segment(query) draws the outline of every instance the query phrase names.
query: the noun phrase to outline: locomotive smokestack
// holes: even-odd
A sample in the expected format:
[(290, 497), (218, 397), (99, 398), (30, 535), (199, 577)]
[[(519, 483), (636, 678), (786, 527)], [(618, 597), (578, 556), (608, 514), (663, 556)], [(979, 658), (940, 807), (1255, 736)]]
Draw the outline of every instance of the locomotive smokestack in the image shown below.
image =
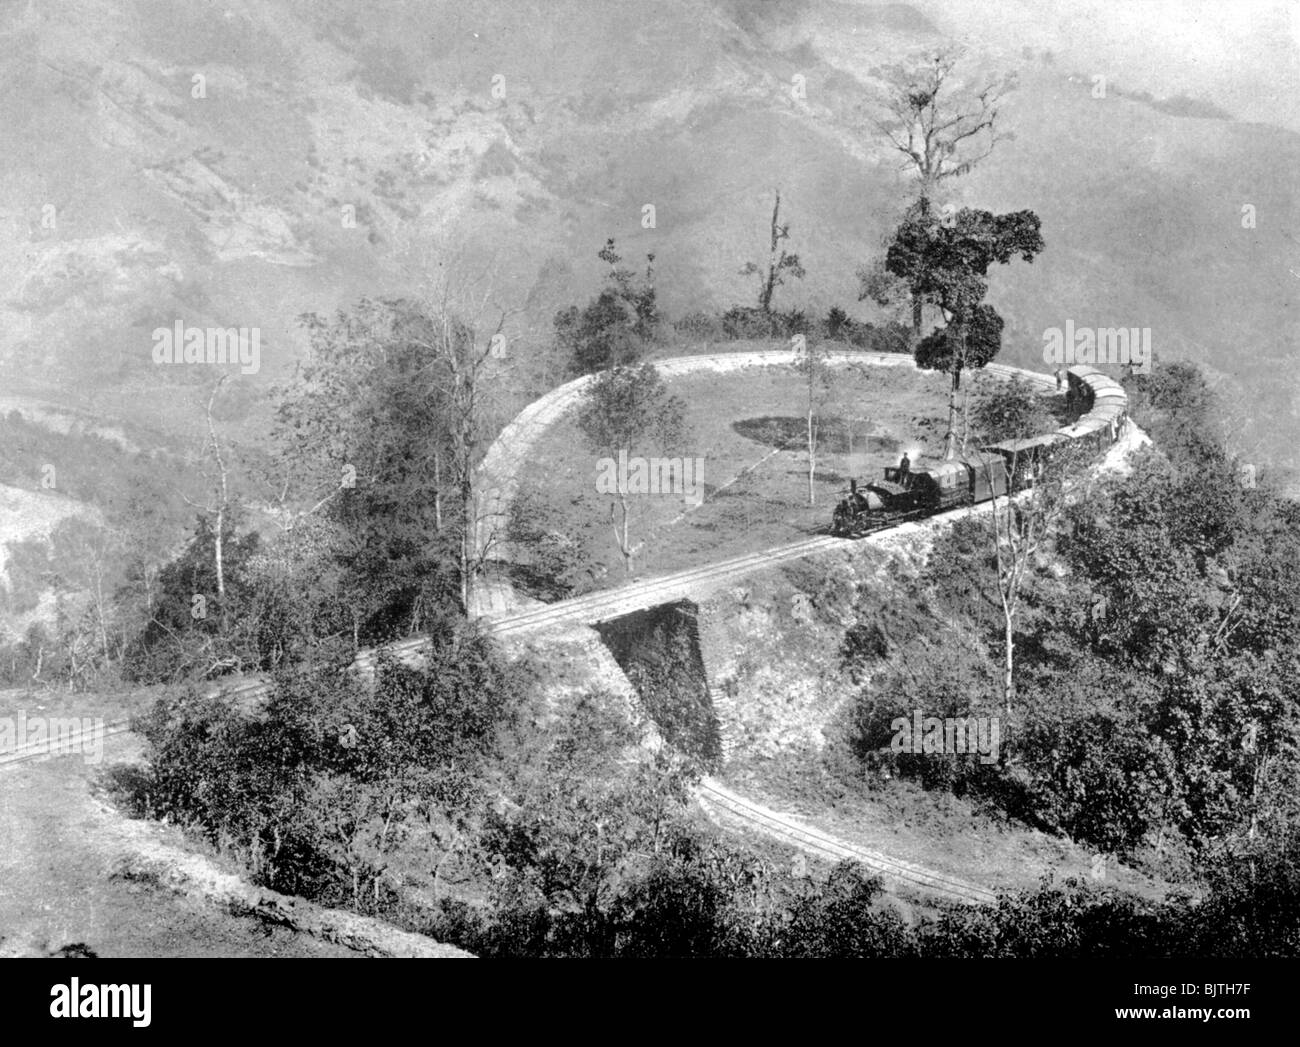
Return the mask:
[(857, 490), (857, 484), (855, 478), (850, 478), (850, 490), (851, 496), (856, 496)]

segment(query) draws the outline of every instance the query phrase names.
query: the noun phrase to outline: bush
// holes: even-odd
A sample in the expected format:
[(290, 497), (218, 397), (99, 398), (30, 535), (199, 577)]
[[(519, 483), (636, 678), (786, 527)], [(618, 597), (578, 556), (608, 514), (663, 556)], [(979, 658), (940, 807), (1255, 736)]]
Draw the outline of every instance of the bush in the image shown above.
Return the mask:
[(711, 342), (724, 340), (728, 337), (724, 324), (721, 319), (703, 312), (695, 312), (675, 322), (673, 326), (676, 333), (683, 338)]
[(892, 321), (881, 327), (851, 319), (844, 310), (837, 306), (832, 307), (826, 318), (819, 325), (820, 333), (829, 340), (843, 342), (869, 351), (880, 352), (911, 353), (910, 330), (901, 324)]
[(803, 310), (793, 310), (785, 312), (767, 312), (757, 307), (735, 306), (728, 310), (722, 317), (723, 330), (727, 337), (734, 340), (759, 340), (811, 333), (811, 326)]

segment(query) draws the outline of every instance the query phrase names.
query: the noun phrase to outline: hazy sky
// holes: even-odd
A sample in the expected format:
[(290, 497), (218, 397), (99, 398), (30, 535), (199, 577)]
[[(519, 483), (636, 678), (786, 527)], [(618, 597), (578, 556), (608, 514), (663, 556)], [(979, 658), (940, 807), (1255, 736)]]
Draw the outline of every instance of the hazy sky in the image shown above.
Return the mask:
[(1183, 93), (1215, 102), (1241, 119), (1273, 123), (1300, 131), (1300, 0), (915, 0), (941, 29), (977, 40), (986, 49), (1016, 53), (1025, 45), (1051, 48), (1064, 72), (1109, 73), (1121, 87), (1148, 90), (1159, 96)]

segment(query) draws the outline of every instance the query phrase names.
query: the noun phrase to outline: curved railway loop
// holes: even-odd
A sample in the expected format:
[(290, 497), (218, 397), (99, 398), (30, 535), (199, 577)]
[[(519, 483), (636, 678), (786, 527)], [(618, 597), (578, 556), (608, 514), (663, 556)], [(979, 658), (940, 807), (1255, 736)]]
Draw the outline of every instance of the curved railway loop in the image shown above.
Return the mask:
[[(785, 562), (851, 545), (857, 540), (823, 535), (540, 606), (528, 607), (508, 585), (497, 580), (489, 598), (476, 607), (478, 619), (494, 634), (504, 636), (582, 628), (687, 597), (697, 597), (752, 572)], [(835, 837), (741, 795), (707, 776), (697, 786), (696, 799), (707, 812), (811, 855), (834, 861), (849, 859), (860, 862), (886, 879), (949, 901), (981, 905), (997, 901), (993, 890), (872, 851)], [(560, 386), (524, 409), (502, 432), (486, 454), (479, 473), (480, 488), (492, 492), (493, 504), (485, 526), (502, 525), (507, 505), (517, 487), (517, 471), (532, 443), (564, 413), (576, 405), (591, 379), (587, 376)], [(1062, 439), (1080, 441), (1098, 449), (1117, 443), (1127, 433), (1141, 435), (1127, 418), (1127, 398), (1121, 385), (1094, 368), (1078, 367), (1069, 370), (1073, 394), (1082, 398), (1084, 411), (1076, 422), (1049, 435)], [(706, 370), (789, 365), (793, 355), (788, 349), (679, 357), (653, 362), (666, 378)], [(910, 355), (860, 352), (829, 353), (829, 363), (916, 367)], [(268, 693), (270, 681), (254, 676), (222, 682), (210, 693), (251, 700)], [(1005, 379), (1017, 377), (1046, 392), (1058, 389), (1054, 377), (992, 363), (982, 370)], [(417, 662), (429, 637), (417, 636), (382, 648), (400, 661)], [(0, 755), (0, 769), (59, 755), (29, 747)], [(352, 668), (364, 676), (372, 676), (381, 652), (368, 648), (357, 655)], [(128, 720), (104, 723), (102, 738), (128, 732)], [(889, 519), (870, 532), (882, 535), (914, 524)], [(927, 519), (957, 518), (971, 506), (933, 515)], [(481, 522), (479, 541), (489, 532)]]

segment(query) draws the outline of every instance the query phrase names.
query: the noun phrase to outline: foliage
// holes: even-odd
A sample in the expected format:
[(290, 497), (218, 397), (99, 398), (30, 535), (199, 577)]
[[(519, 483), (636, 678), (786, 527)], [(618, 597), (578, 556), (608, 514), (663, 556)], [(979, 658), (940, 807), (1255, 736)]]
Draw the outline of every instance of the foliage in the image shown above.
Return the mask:
[(981, 389), (971, 411), (971, 420), (981, 443), (995, 443), (1008, 440), (1023, 439), (1052, 431), (1056, 423), (1039, 394), (1029, 382), (1017, 375), (1009, 382), (1000, 382)]
[(454, 317), (435, 315), (416, 302), (363, 300), (352, 313), (340, 313), (332, 322), (315, 315), (302, 318), (311, 339), (311, 353), (281, 400), (275, 436), (285, 480), (303, 488), (302, 503), (322, 513), (334, 533), (323, 536), (342, 575), (337, 591), (346, 604), (350, 630), (362, 643), (418, 631), (430, 607), (457, 598), (465, 567), (460, 561), (467, 530), (473, 530), (473, 494), (468, 478), (477, 460), (483, 405), (473, 400), (481, 355), (475, 330)]
[(578, 425), (590, 445), (602, 453), (616, 455), (621, 450), (633, 451), (639, 441), (649, 438), (657, 448), (669, 449), (680, 442), (684, 435), (685, 404), (669, 392), (666, 384), (651, 363), (634, 368), (616, 368), (598, 375), (584, 396), (578, 415)]
[(569, 360), (570, 373), (576, 376), (596, 373), (610, 368), (630, 366), (637, 362), (657, 335), (660, 323), (653, 279), (654, 254), (648, 254), (645, 275), (639, 282), (634, 273), (621, 265), (612, 237), (598, 254), (610, 267), (607, 286), (583, 309), (571, 306), (555, 314), (554, 325), (558, 344)]
[(296, 668), (278, 675), (266, 705), (250, 709), (221, 696), (190, 692), (161, 699), (139, 725), (150, 745), (149, 772), (132, 786), (130, 798), (143, 813), (197, 827), (220, 848), (241, 858), (258, 880), (274, 888), (365, 911), (379, 911), (392, 902), (396, 888), (388, 863), (404, 841), (445, 849), (467, 822), (479, 816), (484, 799), (479, 774), (518, 705), (518, 679), (496, 657), (485, 639), (463, 623), (450, 620), (425, 652), (425, 664), (418, 670), (381, 659), (373, 691), (334, 665)]
[(735, 306), (723, 313), (721, 320), (722, 330), (729, 340), (751, 340), (790, 337), (796, 334), (806, 334), (809, 330), (808, 320), (802, 311), (794, 310), (786, 312), (766, 311), (759, 307)]
[(886, 270), (907, 284), (916, 308), (914, 318), (919, 336), (920, 304), (928, 303), (942, 310), (947, 325), (919, 341), (914, 352), (918, 366), (951, 375), (946, 456), (953, 457), (956, 446), (956, 398), (963, 370), (986, 366), (1000, 350), (1003, 321), (993, 308), (982, 302), (988, 290), (987, 270), (994, 263), (1005, 264), (1018, 256), (1029, 263), (1044, 248), (1039, 219), (1031, 210), (999, 215), (965, 207), (950, 220), (940, 220), (924, 196), (910, 209), (886, 251)]
[(992, 151), (998, 141), (1011, 137), (997, 128), (1001, 101), (1015, 86), (1014, 74), (980, 81), (964, 81), (955, 73), (966, 52), (960, 47), (940, 47), (881, 71), (882, 90), (878, 102), (876, 129), (915, 172), (921, 199), (929, 199), (944, 181), (967, 174)]

